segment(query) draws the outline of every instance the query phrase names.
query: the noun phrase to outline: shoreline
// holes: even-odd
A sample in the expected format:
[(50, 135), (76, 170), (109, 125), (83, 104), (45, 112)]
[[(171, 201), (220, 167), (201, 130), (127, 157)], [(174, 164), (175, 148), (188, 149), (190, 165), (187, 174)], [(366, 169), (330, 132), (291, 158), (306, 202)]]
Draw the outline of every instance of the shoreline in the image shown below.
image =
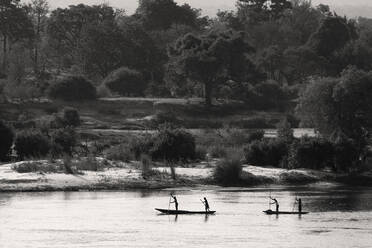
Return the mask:
[[(153, 174), (144, 179), (140, 171), (130, 164), (126, 164), (119, 168), (108, 168), (101, 171), (82, 171), (78, 174), (52, 173), (33, 172), (29, 173), (18, 173), (11, 168), (14, 164), (0, 164), (0, 193), (24, 192), (95, 191), (115, 190), (119, 191), (130, 190), (160, 190), (170, 188), (187, 188), (191, 189), (198, 188), (206, 189), (215, 188), (228, 188), (232, 187), (251, 188), (263, 186), (267, 187), (284, 186), (295, 186), (299, 187), (314, 184), (356, 186), (372, 187), (372, 172), (368, 172), (361, 174), (351, 175), (302, 169), (290, 170), (275, 168), (270, 168), (245, 165), (243, 168), (242, 179), (237, 183), (233, 185), (225, 185), (217, 184), (212, 178), (213, 167), (205, 167), (204, 163), (190, 168), (176, 167), (176, 180), (171, 179), (169, 167), (157, 167), (153, 168)], [(17, 163), (28, 163), (26, 161)]]

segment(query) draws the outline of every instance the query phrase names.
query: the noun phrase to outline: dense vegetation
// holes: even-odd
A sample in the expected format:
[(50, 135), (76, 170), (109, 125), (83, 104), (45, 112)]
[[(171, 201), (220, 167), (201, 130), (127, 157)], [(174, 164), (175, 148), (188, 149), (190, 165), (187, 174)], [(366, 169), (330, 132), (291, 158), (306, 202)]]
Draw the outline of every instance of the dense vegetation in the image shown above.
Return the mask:
[[(131, 15), (106, 4), (92, 6), (83, 4), (50, 10), (46, 0), (33, 0), (24, 5), (18, 0), (9, 0), (0, 2), (0, 34), (1, 38), (0, 95), (1, 104), (33, 104), (46, 101), (49, 107), (41, 118), (35, 120), (26, 113), (17, 115), (8, 110), (9, 123), (0, 122), (0, 160), (8, 160), (13, 146), (19, 158), (101, 155), (124, 161), (144, 158), (171, 163), (203, 159), (209, 156), (222, 158), (215, 172), (216, 180), (227, 183), (241, 177), (241, 159), (256, 165), (289, 168), (333, 169), (339, 171), (350, 171), (359, 168), (365, 163), (370, 142), (369, 130), (372, 124), (372, 21), (366, 18), (350, 19), (338, 16), (325, 5), (314, 6), (308, 0), (237, 0), (235, 11), (220, 11), (216, 17), (201, 16), (201, 11), (186, 4), (181, 5), (172, 0), (139, 1), (138, 9)], [(106, 113), (106, 120), (126, 110), (125, 106), (120, 109), (108, 104), (98, 104), (97, 96), (146, 96), (187, 98), (203, 97), (205, 104), (186, 105), (182, 111), (188, 115), (178, 116), (176, 107), (158, 113), (142, 126), (160, 129), (154, 134), (128, 139), (109, 141), (76, 130), (83, 122), (90, 123), (95, 110)], [(241, 131), (211, 132), (220, 138), (211, 138), (207, 133), (204, 141), (177, 127), (194, 128), (206, 127), (223, 128), (223, 123), (208, 123), (208, 114), (224, 117), (226, 113), (234, 114), (237, 108), (280, 112), (281, 119), (287, 117), (278, 128), (278, 138), (265, 138), (262, 132)], [(254, 118), (246, 120), (231, 120), (229, 124), (243, 128), (260, 128), (275, 127), (276, 123)], [(317, 129), (318, 137), (294, 138), (291, 128), (294, 124)], [(77, 107), (86, 103), (92, 110), (81, 119)], [(71, 106), (63, 109), (54, 107), (56, 102)], [(170, 122), (177, 128), (158, 128)], [(203, 116), (205, 120), (186, 119), (191, 116)], [(230, 153), (238, 153), (240, 159), (231, 159)], [(140, 110), (135, 109), (131, 119), (137, 118)]]

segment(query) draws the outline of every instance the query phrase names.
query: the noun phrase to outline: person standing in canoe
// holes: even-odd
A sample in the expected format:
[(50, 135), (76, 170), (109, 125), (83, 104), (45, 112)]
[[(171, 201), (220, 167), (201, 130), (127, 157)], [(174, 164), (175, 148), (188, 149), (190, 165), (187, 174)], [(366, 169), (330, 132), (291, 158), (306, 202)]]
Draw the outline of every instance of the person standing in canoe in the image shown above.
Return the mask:
[(175, 208), (177, 212), (178, 210), (178, 202), (176, 197), (172, 195), (171, 196), (173, 199), (174, 200), (169, 203), (174, 203), (175, 204)]
[(275, 204), (276, 206), (276, 212), (279, 212), (279, 204), (277, 200), (277, 199), (270, 197), (270, 199), (274, 202), (269, 203), (271, 204)]
[(298, 212), (301, 213), (302, 211), (302, 202), (301, 198), (295, 200), (298, 202)]
[(203, 203), (205, 207), (205, 211), (208, 212), (210, 211), (209, 203), (208, 202), (205, 196), (204, 198), (204, 202), (202, 199), (202, 203)]

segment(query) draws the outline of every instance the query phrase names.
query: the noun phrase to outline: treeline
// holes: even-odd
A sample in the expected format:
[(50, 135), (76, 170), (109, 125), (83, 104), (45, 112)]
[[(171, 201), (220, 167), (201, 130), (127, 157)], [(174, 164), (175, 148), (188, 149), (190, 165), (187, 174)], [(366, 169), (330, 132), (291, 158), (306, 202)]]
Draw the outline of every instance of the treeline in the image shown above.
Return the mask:
[(98, 96), (120, 95), (125, 96), (204, 96), (208, 105), (216, 98), (241, 100), (258, 109), (280, 108), (285, 110), (291, 101), (297, 98), (300, 90), (312, 79), (318, 77), (338, 77), (343, 70), (351, 65), (369, 72), (372, 64), (372, 23), (369, 19), (361, 18), (354, 20), (338, 16), (325, 5), (313, 6), (306, 0), (277, 0), (273, 1), (253, 0), (238, 0), (236, 11), (221, 11), (213, 18), (201, 15), (201, 11), (186, 4), (180, 5), (171, 0), (140, 1), (137, 10), (131, 15), (105, 4), (90, 6), (82, 4), (50, 10), (47, 0), (34, 0), (24, 6), (17, 0), (8, 0), (0, 3), (0, 35), (2, 39), (0, 79), (0, 92), (5, 98), (26, 99), (48, 96), (60, 97), (50, 92), (50, 88), (62, 80), (72, 76), (83, 77), (95, 87)]

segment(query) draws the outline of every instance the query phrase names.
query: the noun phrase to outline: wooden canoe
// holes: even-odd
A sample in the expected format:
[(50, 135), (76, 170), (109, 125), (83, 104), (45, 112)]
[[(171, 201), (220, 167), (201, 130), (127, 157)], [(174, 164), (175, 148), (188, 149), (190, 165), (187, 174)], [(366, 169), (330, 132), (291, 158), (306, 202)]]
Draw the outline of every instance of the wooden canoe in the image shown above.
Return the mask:
[(180, 210), (176, 210), (162, 209), (156, 208), (154, 209), (164, 214), (172, 215), (185, 214), (213, 214), (217, 211), (192, 211)]
[(286, 214), (286, 215), (290, 214), (294, 215), (292, 214), (300, 215), (304, 214), (308, 214), (310, 212), (297, 212), (281, 211), (278, 212), (270, 210), (266, 210), (264, 211), (263, 212), (269, 215), (273, 215)]

